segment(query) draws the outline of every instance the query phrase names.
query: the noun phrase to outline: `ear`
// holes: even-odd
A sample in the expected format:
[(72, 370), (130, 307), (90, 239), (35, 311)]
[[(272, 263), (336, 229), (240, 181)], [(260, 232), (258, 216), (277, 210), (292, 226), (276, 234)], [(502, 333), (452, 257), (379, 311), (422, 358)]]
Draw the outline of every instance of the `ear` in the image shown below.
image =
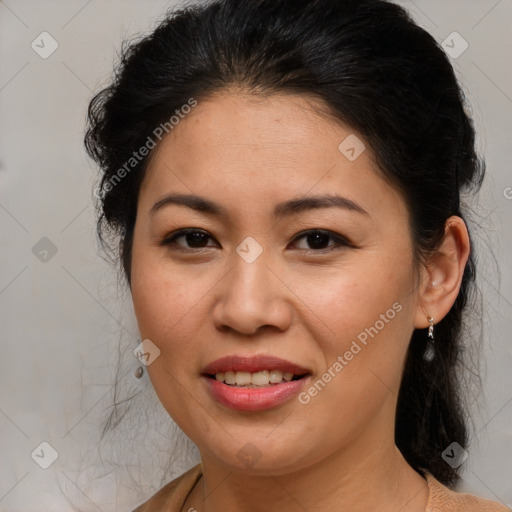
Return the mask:
[(464, 271), (470, 252), (470, 243), (468, 231), (463, 219), (457, 216), (453, 216), (446, 220), (444, 236), (439, 247), (429, 258), (422, 270), (422, 276), (419, 293), (419, 303), (415, 319), (415, 328), (425, 328), (429, 326), (428, 318), (432, 317), (437, 324), (448, 314), (458, 295), (460, 288)]

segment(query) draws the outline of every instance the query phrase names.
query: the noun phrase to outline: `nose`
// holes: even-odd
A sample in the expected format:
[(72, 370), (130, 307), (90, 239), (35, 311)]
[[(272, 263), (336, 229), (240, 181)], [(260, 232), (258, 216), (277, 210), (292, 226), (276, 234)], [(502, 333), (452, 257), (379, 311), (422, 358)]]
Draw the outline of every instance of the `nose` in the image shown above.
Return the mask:
[(213, 309), (213, 319), (215, 327), (223, 331), (231, 330), (247, 335), (253, 335), (266, 328), (273, 328), (284, 332), (290, 325), (292, 318), (292, 303), (291, 298), (293, 294), (283, 281), (278, 271), (269, 266), (264, 252), (254, 261), (250, 264), (235, 253), (233, 257), (233, 265), (232, 269), (219, 284), (217, 289), (218, 297)]

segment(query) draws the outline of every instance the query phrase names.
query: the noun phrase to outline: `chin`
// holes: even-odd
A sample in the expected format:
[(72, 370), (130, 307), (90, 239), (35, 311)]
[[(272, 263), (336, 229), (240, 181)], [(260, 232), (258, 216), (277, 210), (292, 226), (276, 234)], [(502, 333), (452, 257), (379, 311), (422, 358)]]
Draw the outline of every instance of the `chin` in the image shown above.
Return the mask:
[[(271, 474), (277, 476), (291, 473), (315, 463), (317, 458), (322, 458), (318, 451), (308, 443), (304, 443), (299, 440), (290, 439), (284, 440), (277, 436), (273, 439), (268, 434), (273, 429), (265, 429), (263, 435), (259, 429), (259, 435), (253, 435), (250, 428), (246, 433), (240, 430), (231, 436), (224, 431), (221, 435), (223, 441), (213, 442), (214, 437), (203, 438), (197, 441), (202, 457), (212, 458), (216, 464), (220, 464), (230, 471), (254, 476)], [(303, 451), (307, 447), (307, 452)]]

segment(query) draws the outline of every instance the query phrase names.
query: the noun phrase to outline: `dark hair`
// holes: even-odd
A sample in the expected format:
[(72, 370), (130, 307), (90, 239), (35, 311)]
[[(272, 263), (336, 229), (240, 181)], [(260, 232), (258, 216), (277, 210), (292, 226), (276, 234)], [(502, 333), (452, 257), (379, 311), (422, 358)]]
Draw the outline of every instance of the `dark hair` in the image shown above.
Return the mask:
[[(424, 261), (442, 240), (446, 220), (453, 215), (461, 216), (460, 192), (479, 189), (484, 173), (484, 163), (476, 156), (473, 124), (465, 109), (465, 98), (446, 54), (429, 33), (417, 26), (402, 7), (383, 0), (216, 0), (169, 13), (151, 34), (124, 47), (112, 84), (97, 94), (91, 101), (88, 112), (89, 124), (85, 140), (88, 153), (102, 167), (97, 231), (103, 248), (120, 257), (125, 278), (130, 285), (131, 250), (138, 195), (151, 152), (114, 184), (113, 177), (160, 126), (192, 98), (198, 101), (231, 86), (262, 97), (276, 93), (307, 95), (320, 99), (332, 116), (356, 130), (373, 149), (381, 172), (401, 191), (409, 209), (416, 262)], [(468, 435), (460, 381), (462, 320), (475, 279), (474, 255), (471, 251), (458, 297), (449, 313), (436, 326), (436, 357), (432, 364), (423, 359), (427, 337), (424, 329), (414, 331), (408, 350), (397, 404), (395, 438), (398, 448), (415, 470), (428, 470), (445, 485), (454, 485), (460, 474), (442, 459), (441, 454), (454, 440), (465, 447)]]

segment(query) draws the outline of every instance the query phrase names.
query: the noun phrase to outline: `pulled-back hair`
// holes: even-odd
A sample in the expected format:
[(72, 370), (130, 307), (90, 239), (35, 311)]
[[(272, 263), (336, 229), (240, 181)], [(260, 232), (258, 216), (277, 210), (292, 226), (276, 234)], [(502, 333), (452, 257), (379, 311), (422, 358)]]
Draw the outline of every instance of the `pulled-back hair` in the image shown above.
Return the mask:
[[(354, 129), (374, 151), (380, 172), (400, 190), (408, 207), (416, 264), (424, 263), (443, 238), (446, 220), (453, 215), (463, 216), (460, 197), (463, 192), (477, 191), (484, 176), (484, 165), (476, 155), (474, 126), (465, 109), (465, 99), (447, 55), (431, 35), (415, 24), (404, 8), (384, 0), (216, 0), (170, 12), (151, 34), (125, 46), (112, 84), (97, 94), (88, 107), (89, 124), (85, 140), (87, 151), (103, 169), (98, 191), (98, 234), (102, 245), (119, 259), (128, 284), (131, 280), (131, 253), (138, 195), (151, 152), (112, 186), (112, 179), (153, 132), (193, 98), (198, 102), (231, 86), (263, 98), (276, 93), (312, 96), (322, 101), (330, 115)], [(454, 441), (466, 447), (468, 434), (461, 390), (461, 336), (475, 278), (474, 254), (472, 249), (457, 299), (448, 314), (436, 326), (436, 357), (431, 363), (423, 358), (427, 337), (424, 329), (414, 331), (407, 354), (398, 399), (395, 434), (396, 444), (406, 459), (416, 470), (426, 469), (445, 485), (453, 485), (459, 477), (458, 470), (445, 462), (440, 455)]]

